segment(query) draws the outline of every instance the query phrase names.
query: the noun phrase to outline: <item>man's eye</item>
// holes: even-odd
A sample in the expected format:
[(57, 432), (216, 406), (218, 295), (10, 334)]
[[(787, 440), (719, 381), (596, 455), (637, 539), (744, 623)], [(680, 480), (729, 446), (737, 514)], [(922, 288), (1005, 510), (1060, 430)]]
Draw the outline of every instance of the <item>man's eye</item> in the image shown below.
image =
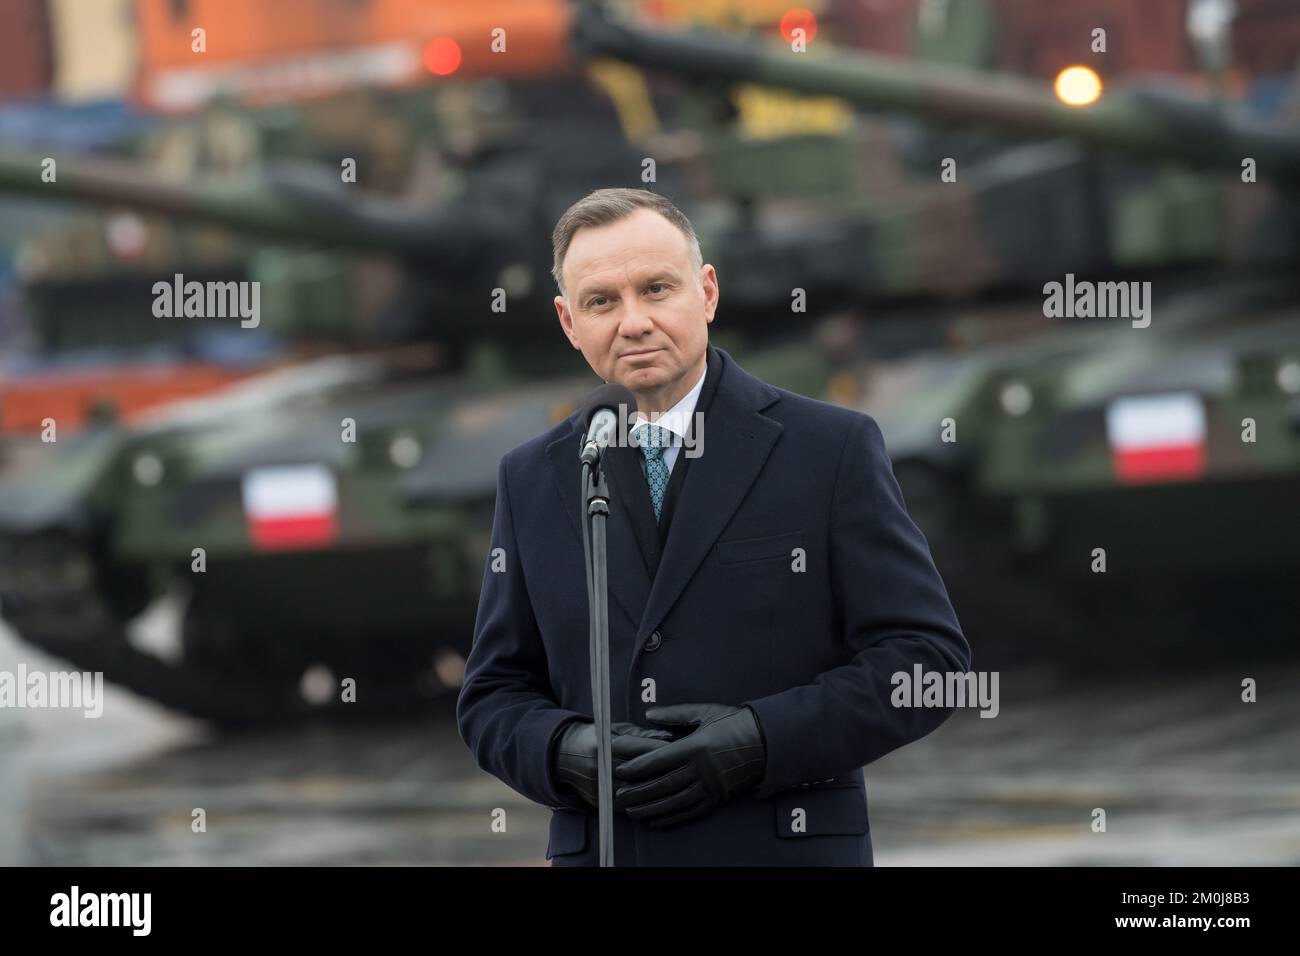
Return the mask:
[(600, 296), (589, 300), (589, 307), (599, 307), (603, 305), (608, 301), (606, 297)]
[(654, 283), (647, 287), (647, 290), (653, 294), (659, 294), (660, 291), (666, 291), (667, 287), (664, 283)]

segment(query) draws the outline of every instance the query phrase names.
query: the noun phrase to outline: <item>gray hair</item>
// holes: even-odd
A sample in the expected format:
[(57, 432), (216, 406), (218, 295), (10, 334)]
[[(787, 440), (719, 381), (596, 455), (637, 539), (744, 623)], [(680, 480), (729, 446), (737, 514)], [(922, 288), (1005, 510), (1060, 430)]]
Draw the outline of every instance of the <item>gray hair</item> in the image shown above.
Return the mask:
[(693, 267), (698, 272), (703, 263), (699, 242), (691, 222), (665, 197), (645, 189), (623, 188), (606, 188), (596, 190), (571, 205), (558, 221), (553, 232), (553, 263), (552, 274), (561, 295), (567, 295), (564, 288), (562, 273), (563, 262), (574, 235), (581, 228), (602, 226), (624, 219), (640, 208), (650, 209), (658, 213), (679, 229), (687, 239)]

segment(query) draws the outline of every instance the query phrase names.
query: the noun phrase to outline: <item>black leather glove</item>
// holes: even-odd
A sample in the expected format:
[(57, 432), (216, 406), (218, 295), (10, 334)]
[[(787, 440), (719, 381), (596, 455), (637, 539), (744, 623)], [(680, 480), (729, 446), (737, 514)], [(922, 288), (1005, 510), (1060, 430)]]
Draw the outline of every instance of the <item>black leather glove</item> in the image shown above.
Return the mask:
[(675, 826), (701, 816), (752, 789), (763, 778), (766, 766), (766, 748), (757, 718), (748, 707), (703, 703), (648, 708), (645, 716), (654, 724), (696, 729), (666, 745), (615, 767), (615, 808), (624, 810), (631, 819), (658, 828)]
[[(553, 775), (560, 785), (567, 785), (593, 808), (598, 808), (597, 736), (594, 721), (574, 720), (563, 727), (556, 743), (552, 764)], [(647, 728), (625, 722), (616, 722), (611, 725), (611, 756), (615, 769), (624, 761), (652, 752), (673, 739), (669, 731)]]

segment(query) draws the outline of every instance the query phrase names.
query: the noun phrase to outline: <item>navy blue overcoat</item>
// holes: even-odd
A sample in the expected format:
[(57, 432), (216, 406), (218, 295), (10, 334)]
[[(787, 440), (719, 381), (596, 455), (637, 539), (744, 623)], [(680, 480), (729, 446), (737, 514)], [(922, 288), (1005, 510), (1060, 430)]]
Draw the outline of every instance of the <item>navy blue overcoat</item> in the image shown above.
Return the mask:
[[(724, 351), (709, 345), (706, 378), (697, 409), (703, 411), (702, 444), (678, 482), (666, 535), (656, 541), (643, 530), (654, 519), (633, 447), (609, 473), (608, 569), (612, 719), (647, 725), (648, 706), (696, 702), (752, 706), (769, 751), (764, 778), (751, 794), (681, 826), (657, 830), (615, 813), (615, 865), (869, 865), (873, 862), (863, 766), (940, 726), (953, 708), (894, 707), (891, 678), (897, 672), (969, 670), (970, 651), (924, 537), (907, 513), (879, 428), (870, 416), (771, 386), (748, 374)], [(579, 521), (581, 424), (578, 414), (508, 453), (500, 463), (491, 547), (503, 561), (486, 561), (472, 649), (456, 711), (460, 733), (480, 767), (552, 811), (547, 856), (555, 866), (597, 864), (596, 813), (557, 785), (547, 768), (551, 746), (565, 722), (592, 714), (583, 547)]]

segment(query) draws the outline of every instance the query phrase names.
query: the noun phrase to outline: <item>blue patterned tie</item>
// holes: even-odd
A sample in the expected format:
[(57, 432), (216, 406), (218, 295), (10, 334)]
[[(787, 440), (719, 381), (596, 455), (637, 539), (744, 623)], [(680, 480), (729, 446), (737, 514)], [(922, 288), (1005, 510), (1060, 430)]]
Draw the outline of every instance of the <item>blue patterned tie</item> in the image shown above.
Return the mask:
[(656, 519), (659, 520), (669, 480), (669, 470), (663, 459), (665, 448), (669, 443), (670, 433), (661, 426), (650, 424), (644, 428), (640, 437), (641, 449), (645, 459), (646, 476)]

